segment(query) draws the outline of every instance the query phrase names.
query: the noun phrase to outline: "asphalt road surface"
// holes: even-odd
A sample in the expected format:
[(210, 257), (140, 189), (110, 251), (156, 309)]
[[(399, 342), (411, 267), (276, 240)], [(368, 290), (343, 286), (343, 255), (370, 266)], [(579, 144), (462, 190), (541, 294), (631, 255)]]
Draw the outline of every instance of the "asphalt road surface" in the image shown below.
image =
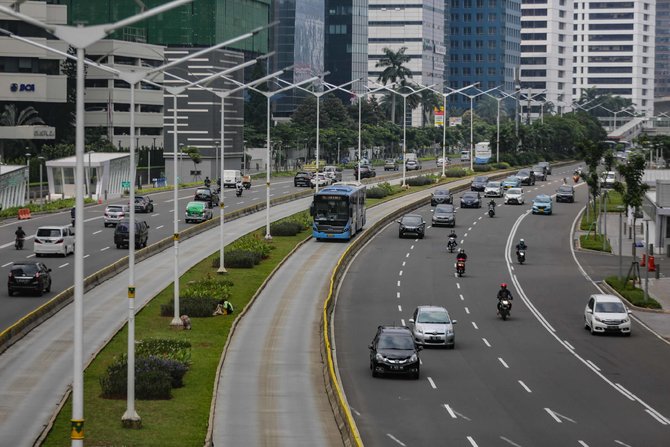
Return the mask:
[[(589, 294), (599, 292), (581, 273), (571, 252), (570, 228), (585, 199), (585, 186), (579, 187), (576, 204), (554, 203), (554, 216), (534, 216), (529, 213), (531, 199), (539, 192), (553, 193), (564, 175), (570, 172), (570, 167), (555, 169), (548, 182), (537, 182), (535, 187), (526, 187), (526, 205), (499, 205), (495, 219), (485, 215), (485, 209), (458, 209), (456, 232), (469, 257), (464, 278), (454, 277), (454, 256), (446, 251), (447, 228), (428, 228), (425, 239), (398, 239), (396, 224), (391, 224), (368, 244), (349, 268), (338, 297), (334, 326), (338, 367), (348, 402), (366, 446), (420, 446), (435, 445), (472, 446), (666, 446), (670, 437), (670, 388), (667, 377), (669, 345), (634, 322), (632, 337), (590, 335), (583, 327), (583, 310)], [(400, 378), (371, 378), (368, 347), (378, 325), (405, 325), (416, 306), (425, 304), (443, 305), (457, 321), (455, 350), (426, 349), (421, 352), (421, 378), (417, 381)], [(496, 295), (500, 282), (507, 282), (515, 298), (511, 318), (504, 322), (495, 315)], [(526, 265), (517, 265), (512, 248), (522, 236), (529, 246)], [(418, 209), (430, 225), (430, 207)]]

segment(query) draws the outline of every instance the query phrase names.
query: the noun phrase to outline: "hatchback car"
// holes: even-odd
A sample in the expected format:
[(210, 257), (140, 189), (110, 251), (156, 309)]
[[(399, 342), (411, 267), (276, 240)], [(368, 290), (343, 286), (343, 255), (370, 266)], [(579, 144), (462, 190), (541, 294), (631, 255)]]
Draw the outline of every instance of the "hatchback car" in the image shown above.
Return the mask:
[(502, 185), (504, 190), (511, 188), (519, 188), (521, 185), (521, 179), (515, 176), (510, 176), (503, 180)]
[(485, 188), (489, 181), (489, 177), (485, 176), (476, 176), (471, 183), (471, 191), (478, 191), (482, 192), (485, 191)]
[(444, 160), (446, 160), (446, 165), (450, 165), (450, 160), (447, 156), (446, 158), (439, 157), (437, 160), (437, 165), (438, 167), (442, 167), (445, 162)]
[(613, 295), (605, 294), (595, 294), (590, 296), (585, 308), (584, 315), (584, 328), (590, 330), (591, 334), (602, 333), (621, 333), (629, 337), (631, 331), (631, 326), (630, 311), (626, 308), (621, 299)]
[(545, 194), (537, 195), (533, 200), (532, 205), (532, 214), (544, 214), (551, 215), (553, 211), (552, 200), (550, 196)]
[(10, 297), (16, 292), (32, 292), (42, 296), (44, 292), (48, 293), (51, 289), (51, 277), (50, 275), (51, 269), (47, 268), (42, 262), (28, 261), (23, 261), (19, 262), (15, 262), (10, 268), (8, 279), (8, 293)]
[(544, 167), (539, 165), (536, 165), (532, 166), (531, 171), (534, 173), (536, 180), (545, 181), (547, 180), (547, 176), (546, 171)]
[(504, 194), (504, 204), (524, 204), (524, 193), (522, 188), (511, 188), (506, 190)]
[(393, 170), (391, 171), (396, 171), (399, 169), (398, 164), (395, 159), (386, 159), (384, 165), (384, 170), (386, 171)]
[[(361, 179), (365, 178), (369, 178), (376, 177), (376, 173), (374, 168), (370, 165), (362, 164), (360, 166), (360, 177)], [(358, 179), (358, 166), (357, 164), (354, 168), (354, 177)]]
[(487, 184), (484, 190), (484, 197), (503, 197), (503, 192), (502, 183), (498, 181), (491, 181), (487, 183)]
[(525, 185), (530, 186), (535, 185), (536, 181), (535, 177), (534, 172), (529, 169), (522, 169), (517, 172), (516, 177), (518, 177), (520, 180), (521, 185)]
[(213, 215), (212, 208), (208, 206), (207, 202), (202, 202), (192, 201), (187, 204), (185, 212), (185, 222), (188, 223), (195, 222), (197, 223), (206, 221), (212, 219)]
[(379, 326), (374, 338), (369, 346), (370, 368), (373, 377), (377, 377), (381, 374), (399, 374), (408, 375), (414, 379), (419, 379), (420, 375), (420, 363), (418, 354), (422, 347), (416, 345), (410, 329), (406, 327), (384, 326)]
[(397, 221), (399, 225), (399, 238), (403, 237), (407, 234), (412, 234), (416, 235), (419, 239), (423, 239), (425, 235), (425, 228), (426, 224), (422, 216), (418, 214), (405, 214), (401, 219)]
[(438, 204), (433, 212), (432, 221), (432, 226), (439, 226), (443, 225), (451, 227), (455, 227), (455, 210), (453, 204)]
[(466, 192), (461, 196), (460, 203), (461, 208), (481, 208), (481, 197), (479, 192)]
[(325, 174), (320, 172), (315, 175), (315, 176), (311, 178), (310, 182), (310, 186), (313, 188), (317, 186), (318, 185), (319, 187), (326, 186), (330, 185), (332, 183), (332, 179)]
[(209, 207), (212, 208), (217, 205), (219, 201), (219, 197), (217, 193), (213, 191), (209, 188), (197, 188), (193, 200), (194, 201), (202, 201), (208, 203)]
[(418, 160), (407, 160), (406, 165), (406, 169), (407, 171), (414, 170), (419, 170), (423, 168)]
[(562, 185), (557, 189), (556, 196), (556, 202), (565, 202), (574, 203), (574, 187), (567, 185)]
[(453, 204), (453, 196), (450, 190), (446, 189), (439, 189), (434, 191), (431, 195), (431, 206), (434, 206), (438, 204)]
[(135, 211), (143, 213), (149, 213), (154, 211), (154, 207), (153, 200), (148, 196), (135, 196)]
[(441, 346), (453, 349), (455, 346), (454, 324), (458, 321), (451, 319), (447, 311), (444, 307), (434, 306), (418, 306), (409, 320), (409, 325), (416, 344), (426, 346)]
[(104, 212), (104, 227), (115, 226), (119, 222), (129, 217), (130, 209), (129, 205), (119, 204), (121, 205), (108, 205)]
[[(114, 236), (114, 242), (117, 248), (129, 247), (129, 240), (130, 222), (127, 220), (118, 223), (115, 229)], [(135, 249), (146, 247), (148, 242), (149, 226), (146, 221), (140, 220), (135, 220)]]
[(294, 187), (302, 186), (305, 187), (311, 187), (311, 179), (313, 175), (312, 173), (302, 171), (304, 172), (297, 172), (295, 176), (294, 177)]

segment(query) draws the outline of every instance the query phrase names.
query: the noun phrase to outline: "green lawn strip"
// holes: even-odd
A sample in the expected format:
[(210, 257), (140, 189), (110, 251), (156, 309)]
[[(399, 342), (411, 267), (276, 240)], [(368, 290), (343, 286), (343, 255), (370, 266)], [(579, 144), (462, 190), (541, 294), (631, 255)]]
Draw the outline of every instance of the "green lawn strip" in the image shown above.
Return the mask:
[(605, 279), (606, 283), (616, 290), (621, 295), (632, 304), (638, 307), (653, 309), (661, 309), (661, 305), (653, 298), (649, 297), (645, 302), (644, 297), (644, 292), (642, 289), (635, 287), (630, 283), (624, 288), (624, 282), (616, 276), (610, 276)]
[[(589, 210), (589, 218), (587, 221), (587, 215), (586, 211), (583, 213), (580, 224), (580, 229), (585, 231), (589, 230), (593, 222), (597, 221), (600, 212), (604, 211), (604, 207), (601, 207), (602, 203), (599, 199), (595, 215), (594, 215), (592, 206)], [(619, 193), (613, 190), (609, 190), (607, 198), (607, 209), (608, 213), (616, 213), (620, 211), (616, 208), (623, 205), (622, 197)]]
[(611, 253), (611, 248), (609, 240), (605, 241), (605, 248), (603, 251), (603, 235), (598, 235), (593, 234), (589, 235), (580, 235), (580, 244), (581, 248), (586, 249), (601, 251)]
[[(127, 352), (127, 327), (116, 334), (97, 356), (85, 371), (84, 388), (85, 441), (87, 445), (106, 446), (167, 446), (204, 445), (217, 366), (235, 316), (220, 316), (208, 318), (192, 318), (193, 331), (173, 330), (169, 325), (172, 318), (160, 316), (160, 305), (173, 299), (173, 289), (171, 285), (162, 291), (136, 315), (136, 339), (153, 338), (174, 338), (185, 339), (191, 342), (192, 364), (184, 379), (185, 387), (172, 390), (173, 399), (156, 401), (136, 400), (136, 409), (142, 420), (143, 427), (140, 431), (121, 428), (121, 420), (126, 408), (126, 400), (112, 400), (100, 398), (101, 389), (99, 380), (115, 357)], [(311, 229), (292, 237), (274, 237), (272, 243), (275, 247), (268, 258), (252, 269), (230, 269), (225, 278), (233, 282), (231, 303), (235, 306), (236, 316), (249, 302), (251, 298), (278, 263), (301, 241), (311, 234)], [(54, 425), (43, 446), (61, 446), (69, 444), (70, 435), (71, 399), (69, 399), (56, 418)], [(208, 274), (216, 276), (216, 268), (212, 268), (212, 259), (219, 255), (217, 251), (181, 276), (180, 286), (184, 287), (190, 281), (201, 279)], [(262, 238), (265, 231), (258, 230)]]

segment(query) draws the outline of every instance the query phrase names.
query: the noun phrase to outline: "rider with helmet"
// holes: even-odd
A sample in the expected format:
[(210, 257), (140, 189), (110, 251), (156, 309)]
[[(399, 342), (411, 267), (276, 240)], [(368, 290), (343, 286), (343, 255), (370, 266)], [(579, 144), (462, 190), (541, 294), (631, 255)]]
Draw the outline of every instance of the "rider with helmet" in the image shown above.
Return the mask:
[(25, 238), (26, 234), (24, 230), (19, 225), (15, 233), (16, 238), (15, 245), (17, 249), (22, 249), (23, 247), (23, 242)]
[(464, 250), (463, 248), (460, 248), (457, 254), (456, 259), (457, 261), (461, 261), (465, 262), (467, 259), (467, 255)]
[(527, 246), (523, 238), (521, 238), (519, 242), (516, 246), (516, 247), (517, 255), (519, 251), (525, 251), (527, 250)]
[(511, 312), (513, 296), (512, 295), (508, 288), (506, 283), (501, 283), (500, 287), (501, 287), (497, 295), (498, 303), (497, 308), (499, 312), (500, 308), (502, 299), (503, 300), (508, 300), (509, 302), (509, 308)]

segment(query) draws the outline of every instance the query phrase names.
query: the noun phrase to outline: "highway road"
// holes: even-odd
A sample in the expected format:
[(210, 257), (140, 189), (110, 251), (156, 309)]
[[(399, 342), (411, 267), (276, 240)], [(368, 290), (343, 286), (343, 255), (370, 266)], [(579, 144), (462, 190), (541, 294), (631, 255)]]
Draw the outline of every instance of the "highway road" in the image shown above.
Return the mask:
[[(33, 250), (33, 240), (38, 227), (48, 225), (65, 225), (71, 222), (69, 210), (57, 213), (35, 215), (29, 220), (19, 221), (15, 219), (8, 219), (0, 224), (0, 273), (5, 279), (13, 262), (26, 259), (36, 259)], [(74, 257), (51, 256), (38, 258), (52, 269), (52, 291), (41, 296), (20, 295), (8, 296), (6, 286), (0, 294), (0, 305), (4, 311), (0, 314), (0, 332), (13, 324), (25, 315), (73, 284)], [(85, 252), (84, 275), (87, 276), (128, 255), (128, 249), (117, 249), (113, 242), (114, 227), (104, 227), (103, 216), (106, 204), (85, 206)], [(151, 194), (155, 208), (153, 214), (136, 213), (136, 219), (145, 220), (150, 225), (149, 240), (150, 244), (172, 235), (174, 206), (172, 190)], [(223, 188), (226, 213), (254, 204), (266, 202), (266, 191), (264, 181), (257, 178), (250, 189), (244, 191), (242, 197), (236, 197), (233, 189)], [(303, 187), (293, 187), (293, 177), (272, 177), (270, 199), (290, 194), (307, 189)], [(194, 225), (184, 223), (183, 214), (187, 202), (192, 200), (195, 188), (181, 189), (178, 195), (179, 231)], [(17, 251), (14, 247), (14, 233), (20, 224), (28, 235), (23, 251)], [(394, 172), (384, 172), (382, 167), (377, 167), (377, 180)], [(354, 178), (352, 170), (344, 170), (343, 180), (350, 180)], [(119, 199), (108, 202), (112, 204), (128, 203), (127, 199)], [(425, 163), (424, 170), (436, 167), (434, 163)], [(214, 213), (215, 217), (219, 215), (219, 209), (215, 206)], [(219, 238), (217, 237), (214, 245), (218, 246)]]
[[(569, 176), (570, 168), (556, 169), (548, 181), (526, 189), (526, 206), (502, 205), (493, 219), (485, 215), (485, 209), (458, 209), (456, 231), (469, 256), (465, 277), (454, 276), (454, 255), (446, 252), (446, 228), (428, 228), (425, 239), (398, 239), (396, 224), (391, 224), (374, 238), (349, 267), (338, 296), (334, 325), (338, 372), (365, 446), (423, 446), (430, 445), (479, 446), (666, 446), (670, 437), (670, 390), (667, 373), (668, 344), (634, 322), (632, 337), (592, 336), (583, 329), (583, 311), (588, 295), (599, 290), (582, 275), (571, 248), (570, 231), (575, 217), (585, 201), (585, 187), (578, 188), (578, 201), (573, 204), (556, 203), (553, 216), (534, 216), (529, 213), (530, 199), (540, 192), (554, 193), (562, 176)], [(455, 350), (426, 349), (421, 352), (421, 380), (370, 377), (368, 347), (378, 325), (405, 325), (416, 306), (424, 304), (444, 305), (457, 322)], [(496, 316), (495, 295), (501, 282), (508, 283), (515, 297), (511, 320), (503, 321)], [(512, 248), (521, 236), (528, 242), (527, 265), (511, 263)], [(430, 224), (430, 207), (418, 210)]]

